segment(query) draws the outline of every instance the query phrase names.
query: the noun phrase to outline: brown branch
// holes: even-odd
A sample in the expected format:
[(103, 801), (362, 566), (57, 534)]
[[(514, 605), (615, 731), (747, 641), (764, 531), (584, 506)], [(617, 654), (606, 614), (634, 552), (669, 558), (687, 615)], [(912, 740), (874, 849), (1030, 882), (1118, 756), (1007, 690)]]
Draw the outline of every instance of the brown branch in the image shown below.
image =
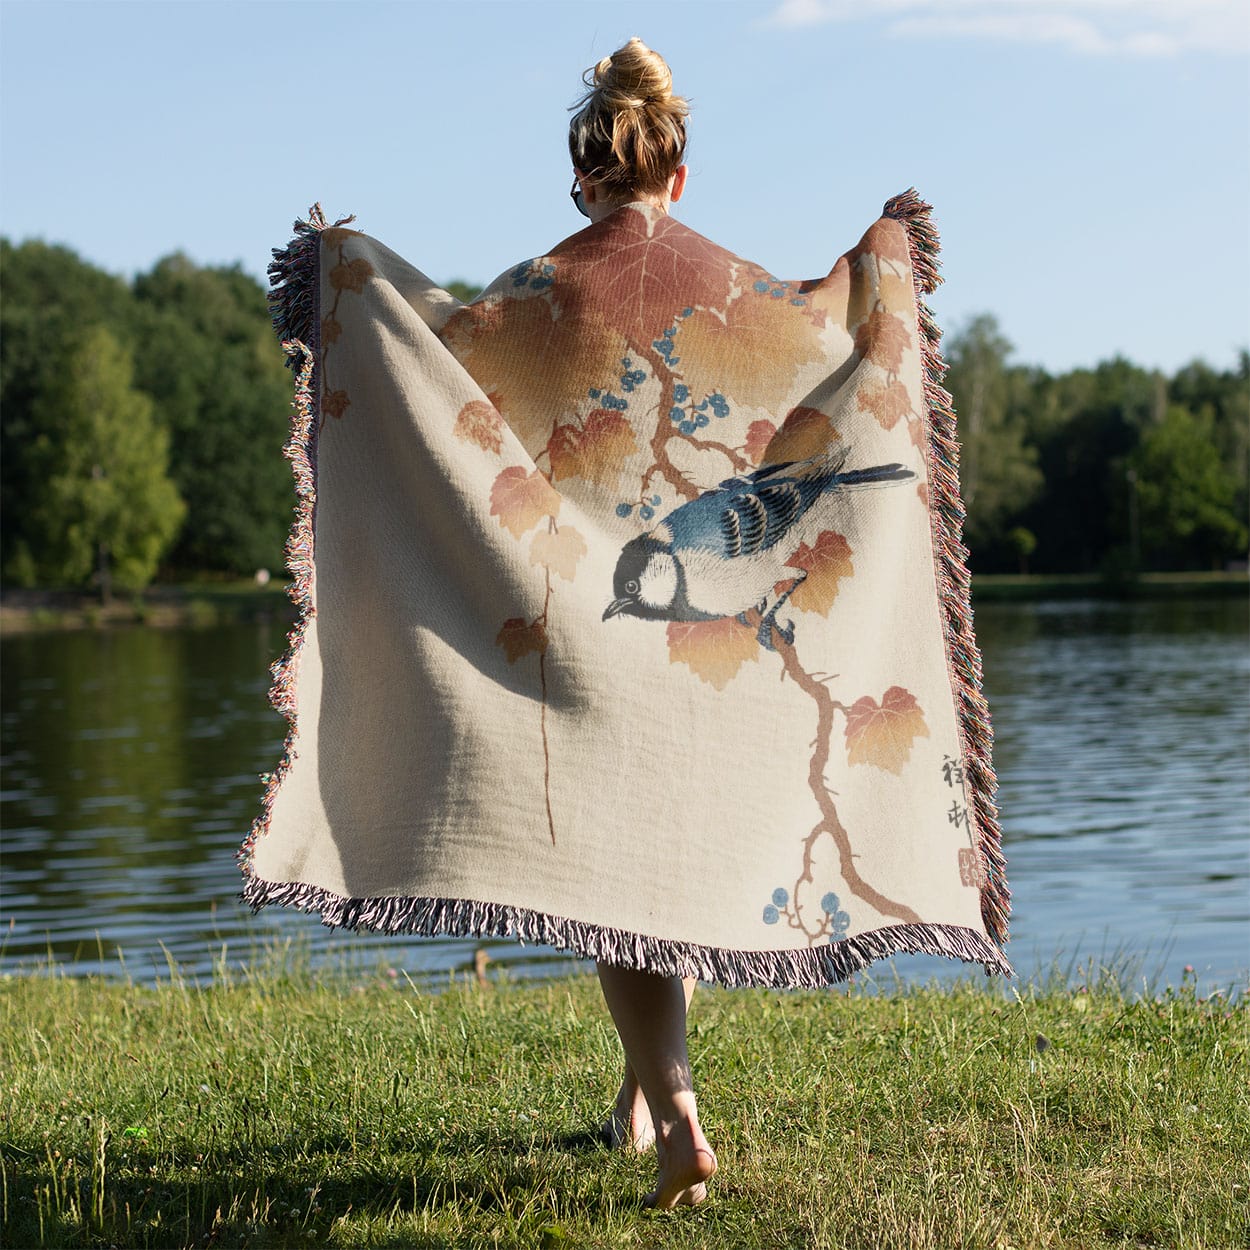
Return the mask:
[[(804, 840), (803, 871), (795, 883), (796, 911), (799, 886), (805, 882), (814, 884), (812, 862), (815, 846), (821, 835), (826, 834), (831, 837), (838, 851), (841, 875), (855, 895), (875, 908), (879, 913), (912, 923), (921, 923), (921, 917), (908, 907), (887, 898), (864, 881), (856, 867), (848, 833), (839, 818), (833, 798), (824, 781), (824, 775), (829, 763), (835, 711), (842, 706), (833, 699), (825, 685), (803, 669), (793, 645), (784, 641), (774, 628), (773, 639), (786, 673), (816, 704), (818, 720), (814, 752), (810, 762), (808, 778), (810, 788), (821, 812), (821, 818)], [(816, 938), (803, 926), (813, 945)], [(762, 619), (754, 608), (749, 616)]]

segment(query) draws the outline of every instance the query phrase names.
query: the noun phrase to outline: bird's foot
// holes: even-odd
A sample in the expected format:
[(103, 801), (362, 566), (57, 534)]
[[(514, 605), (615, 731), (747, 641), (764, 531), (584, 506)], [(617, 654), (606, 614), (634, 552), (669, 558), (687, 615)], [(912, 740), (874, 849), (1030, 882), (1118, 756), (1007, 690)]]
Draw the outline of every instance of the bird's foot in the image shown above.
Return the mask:
[(794, 638), (794, 622), (792, 618), (786, 622), (786, 627), (777, 626), (777, 631), (787, 645), (793, 644)]
[(747, 617), (746, 611), (744, 610), (736, 615), (735, 619), (744, 626), (749, 626), (750, 623)]

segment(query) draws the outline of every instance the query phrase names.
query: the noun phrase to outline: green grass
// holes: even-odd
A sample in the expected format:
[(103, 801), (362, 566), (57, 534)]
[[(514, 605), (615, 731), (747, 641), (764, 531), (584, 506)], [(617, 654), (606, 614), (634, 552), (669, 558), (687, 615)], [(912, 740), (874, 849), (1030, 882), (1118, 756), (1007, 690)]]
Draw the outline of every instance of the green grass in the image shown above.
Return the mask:
[(286, 969), (226, 974), (204, 989), (175, 978), (155, 988), (50, 975), (0, 981), (0, 1175), (5, 1246), (668, 1247), (1244, 1247), (1250, 1213), (1250, 1073), (1246, 999), (1198, 998), (1191, 981), (1150, 997), (1130, 997), (1111, 976), (1092, 986), (1023, 987), (1015, 998), (988, 984), (873, 993), (863, 986), (821, 994), (699, 989), (691, 1011), (691, 1050), (705, 1128), (721, 1159), (707, 1205), (664, 1214), (639, 1209), (655, 1162), (610, 1152), (589, 1140), (620, 1079), (617, 1043), (594, 979), (420, 990), (402, 978)]

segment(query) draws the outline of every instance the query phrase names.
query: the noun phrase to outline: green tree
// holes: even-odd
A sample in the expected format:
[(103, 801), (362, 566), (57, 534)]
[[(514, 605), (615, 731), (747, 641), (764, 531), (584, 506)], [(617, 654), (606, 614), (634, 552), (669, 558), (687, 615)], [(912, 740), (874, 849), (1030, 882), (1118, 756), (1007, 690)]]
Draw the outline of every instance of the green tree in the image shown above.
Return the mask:
[(122, 342), (130, 341), (134, 301), (125, 282), (90, 265), (67, 248), (30, 240), (16, 247), (0, 238), (0, 274), (4, 285), (0, 305), (0, 510), (0, 568), (6, 580), (29, 584), (34, 577), (31, 552), (41, 539), (28, 531), (44, 486), (30, 460), (36, 438), (35, 407), (38, 397), (53, 385), (73, 344), (90, 328), (106, 324)]
[(1219, 566), (1232, 556), (1244, 556), (1248, 530), (1234, 509), (1237, 490), (1236, 474), (1223, 460), (1212, 436), (1210, 418), (1197, 417), (1182, 406), (1169, 406), (1162, 422), (1148, 430), (1129, 461), (1135, 477), (1142, 553), (1146, 563), (1165, 569)]
[(960, 470), (961, 490), (968, 512), (964, 535), (981, 565), (994, 562), (995, 553), (1019, 555), (1007, 536), (1008, 524), (1042, 489), (1042, 476), (1037, 466), (1037, 450), (1027, 443), (1022, 410), (1029, 391), (1028, 372), (1007, 366), (1012, 347), (990, 314), (979, 315), (951, 339), (947, 349), (948, 371), (944, 384), (954, 397), (961, 442)]
[(164, 259), (135, 281), (136, 315), (140, 329), (136, 358), (137, 384), (152, 396), (171, 437), (170, 471), (188, 507), (187, 520), (170, 559), (179, 568), (249, 573), (261, 567), (279, 568), (292, 511), (291, 469), (280, 453), (289, 431), (292, 389), (280, 347), (273, 336), (265, 295), (258, 283), (238, 267), (204, 268), (177, 254)]
[(61, 368), (37, 397), (32, 410), (35, 433), (29, 459), (39, 485), (27, 532), (29, 566), (40, 582), (83, 585), (96, 576), (102, 597), (109, 598), (113, 585), (136, 590), (148, 584), (182, 520), (185, 508), (167, 474), (168, 436), (154, 421), (152, 401), (133, 387), (133, 364), (129, 353), (105, 327), (89, 329), (65, 357)]

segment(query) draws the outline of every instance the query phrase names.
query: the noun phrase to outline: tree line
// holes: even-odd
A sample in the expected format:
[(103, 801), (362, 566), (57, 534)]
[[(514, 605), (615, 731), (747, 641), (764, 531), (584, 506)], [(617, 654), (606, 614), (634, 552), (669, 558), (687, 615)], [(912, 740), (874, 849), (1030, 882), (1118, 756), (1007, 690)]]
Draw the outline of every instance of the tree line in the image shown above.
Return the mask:
[[(169, 256), (130, 282), (108, 274), (64, 247), (0, 239), (0, 579), (7, 585), (140, 589), (155, 577), (226, 576), (279, 568), (294, 501), (289, 468), (278, 452), (287, 436), (292, 384), (270, 326), (264, 288), (239, 267), (200, 267), (181, 255)], [(1013, 349), (987, 314), (947, 338), (946, 353), (963, 443), (961, 473), (968, 516), (965, 532), (976, 571), (1105, 572), (1217, 568), (1246, 555), (1250, 470), (1250, 355), (1243, 351), (1236, 369), (1220, 371), (1196, 360), (1170, 377), (1119, 359), (1057, 375), (1011, 361)], [(455, 293), (468, 299), (476, 289), (456, 282)]]

